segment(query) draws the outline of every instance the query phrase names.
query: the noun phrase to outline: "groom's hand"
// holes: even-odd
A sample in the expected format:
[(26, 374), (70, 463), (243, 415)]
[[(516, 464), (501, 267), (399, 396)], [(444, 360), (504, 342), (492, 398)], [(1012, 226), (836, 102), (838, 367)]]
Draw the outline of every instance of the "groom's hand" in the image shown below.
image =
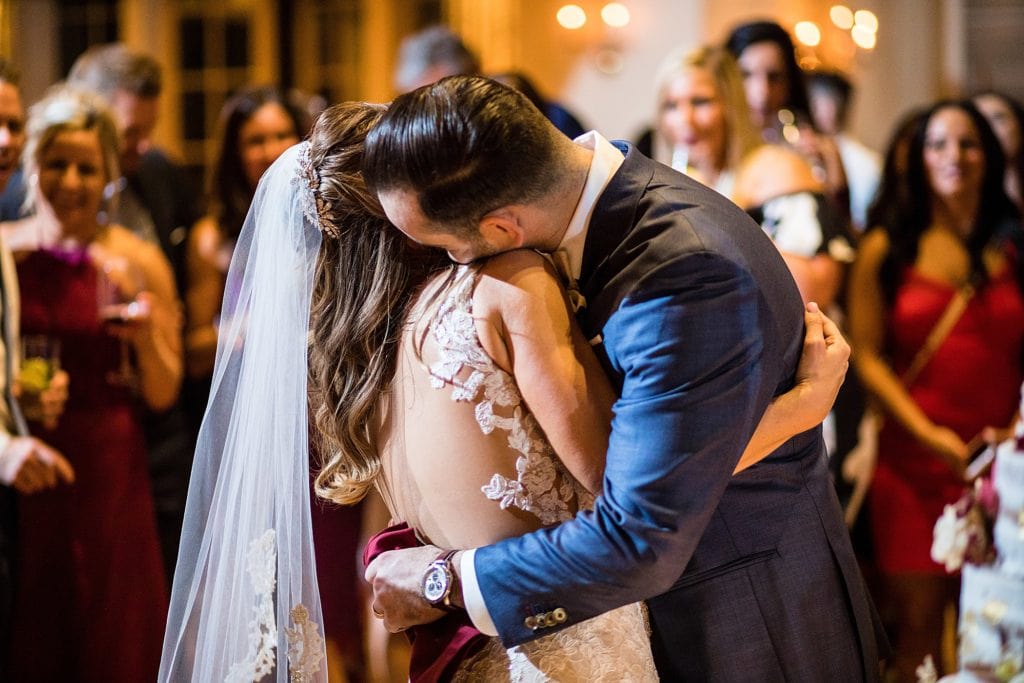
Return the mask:
[[(377, 617), (382, 619), (388, 631), (393, 633), (403, 631), (411, 626), (433, 622), (445, 615), (445, 611), (434, 607), (424, 598), (422, 590), (424, 576), (429, 566), (443, 551), (435, 546), (430, 545), (420, 547), (384, 552), (369, 564), (365, 572), (365, 579), (371, 585), (373, 592), (372, 610)], [(463, 605), (461, 594), (453, 594), (453, 600), (459, 606)], [(454, 571), (458, 572), (458, 563), (453, 561)], [(462, 582), (456, 582), (457, 587)]]

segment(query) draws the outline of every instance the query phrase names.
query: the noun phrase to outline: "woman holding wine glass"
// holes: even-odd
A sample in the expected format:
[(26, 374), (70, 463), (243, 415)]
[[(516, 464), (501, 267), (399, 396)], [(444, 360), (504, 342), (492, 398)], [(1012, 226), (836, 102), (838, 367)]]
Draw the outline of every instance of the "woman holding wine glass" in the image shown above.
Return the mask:
[(11, 654), (13, 680), (75, 680), (134, 681), (154, 679), (158, 665), (167, 594), (151, 498), (143, 436), (137, 413), (140, 401), (157, 411), (173, 404), (181, 382), (180, 307), (170, 266), (158, 248), (146, 243), (121, 226), (105, 223), (106, 189), (119, 176), (116, 127), (102, 103), (88, 94), (59, 85), (30, 109), (25, 164), (36, 217), (3, 226), (13, 245), (22, 296), (22, 331), (59, 340), (60, 364), (72, 378), (66, 409), (54, 430), (36, 426), (72, 462), (77, 476), (73, 486), (19, 501), (20, 559)]

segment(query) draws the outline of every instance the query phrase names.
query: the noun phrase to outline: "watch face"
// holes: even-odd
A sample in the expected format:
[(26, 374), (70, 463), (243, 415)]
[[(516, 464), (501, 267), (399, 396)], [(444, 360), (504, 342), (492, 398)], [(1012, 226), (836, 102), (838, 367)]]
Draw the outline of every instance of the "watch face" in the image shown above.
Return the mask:
[(424, 577), (423, 594), (426, 599), (432, 603), (437, 602), (443, 599), (449, 587), (449, 579), (448, 574), (443, 566), (431, 566)]

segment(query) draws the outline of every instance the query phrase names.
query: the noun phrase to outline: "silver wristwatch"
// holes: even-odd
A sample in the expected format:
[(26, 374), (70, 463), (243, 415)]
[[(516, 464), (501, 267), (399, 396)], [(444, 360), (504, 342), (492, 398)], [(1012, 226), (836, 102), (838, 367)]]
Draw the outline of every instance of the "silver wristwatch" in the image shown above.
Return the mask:
[(423, 597), (434, 607), (447, 611), (455, 611), (460, 609), (450, 601), (457, 582), (457, 575), (452, 567), (452, 558), (458, 550), (448, 550), (429, 565), (423, 577), (422, 588)]

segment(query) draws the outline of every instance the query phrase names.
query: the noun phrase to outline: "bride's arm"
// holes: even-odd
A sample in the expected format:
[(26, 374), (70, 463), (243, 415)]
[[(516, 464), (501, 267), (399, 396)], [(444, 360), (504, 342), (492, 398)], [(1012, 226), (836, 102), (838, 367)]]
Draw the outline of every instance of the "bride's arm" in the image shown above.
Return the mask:
[(820, 423), (831, 408), (847, 371), (850, 348), (833, 321), (818, 310), (817, 304), (811, 302), (805, 308), (805, 339), (795, 385), (791, 390), (775, 398), (763, 415), (734, 472), (739, 472), (761, 460), (794, 435), (812, 428)]
[[(497, 364), (514, 376), (520, 391), (561, 461), (579, 482), (592, 492), (600, 491), (615, 394), (600, 365), (569, 312), (566, 296), (549, 264), (535, 252), (519, 251), (492, 257), (485, 266), (473, 300), (482, 346)], [(791, 437), (820, 423), (828, 412), (845, 375), (850, 350), (834, 325), (811, 304), (807, 316), (807, 331), (796, 386), (770, 403), (738, 464), (736, 472), (753, 465)]]

